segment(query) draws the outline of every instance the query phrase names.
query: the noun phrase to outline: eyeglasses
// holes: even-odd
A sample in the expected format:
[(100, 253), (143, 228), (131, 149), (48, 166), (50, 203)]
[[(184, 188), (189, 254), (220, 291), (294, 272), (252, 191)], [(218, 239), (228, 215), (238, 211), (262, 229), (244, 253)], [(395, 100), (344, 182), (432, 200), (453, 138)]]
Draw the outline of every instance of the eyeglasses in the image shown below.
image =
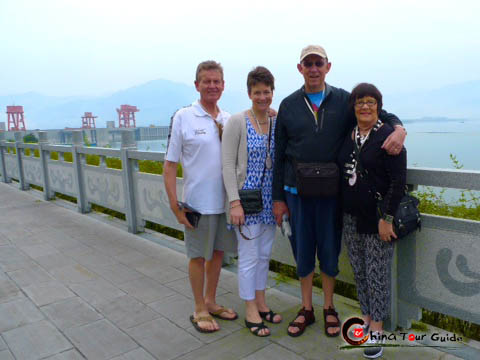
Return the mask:
[(377, 103), (377, 101), (373, 100), (369, 100), (367, 101), (356, 101), (354, 104), (355, 108), (359, 109), (366, 105), (370, 108), (374, 107)]
[(308, 68), (312, 67), (314, 65), (319, 68), (324, 66), (326, 62), (325, 60), (318, 60), (314, 62), (310, 61), (303, 61), (303, 66), (307, 67)]
[(261, 236), (265, 232), (265, 228), (259, 235), (252, 237), (248, 237), (252, 235), (250, 235), (250, 230), (249, 232), (248, 227), (245, 227), (243, 228), (247, 230), (249, 236), (246, 236), (242, 231), (242, 226), (240, 225), (237, 227), (239, 228), (239, 232), (243, 239), (248, 240), (252, 240), (257, 238)]

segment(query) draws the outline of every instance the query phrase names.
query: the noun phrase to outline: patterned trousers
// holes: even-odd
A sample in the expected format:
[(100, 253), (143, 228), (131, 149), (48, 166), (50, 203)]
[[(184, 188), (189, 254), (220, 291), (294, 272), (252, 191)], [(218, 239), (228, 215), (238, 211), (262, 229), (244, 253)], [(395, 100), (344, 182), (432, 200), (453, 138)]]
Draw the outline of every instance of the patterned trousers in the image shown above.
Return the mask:
[(356, 230), (356, 218), (348, 214), (344, 214), (343, 223), (343, 240), (347, 247), (350, 261), (354, 273), (361, 310), (363, 315), (370, 315), (373, 321), (383, 321), (389, 316), (391, 261), (393, 257), (394, 247), (394, 243), (382, 241), (378, 234), (359, 234)]

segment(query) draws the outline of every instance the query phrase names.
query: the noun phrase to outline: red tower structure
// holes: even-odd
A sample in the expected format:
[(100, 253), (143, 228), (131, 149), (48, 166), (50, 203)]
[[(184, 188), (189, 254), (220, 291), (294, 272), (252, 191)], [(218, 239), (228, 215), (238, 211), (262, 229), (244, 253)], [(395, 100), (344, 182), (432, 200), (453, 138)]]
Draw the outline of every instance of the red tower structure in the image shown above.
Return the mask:
[(99, 116), (94, 116), (93, 117), (92, 112), (85, 112), (83, 117), (82, 115), (82, 128), (85, 129), (94, 129), (96, 128), (95, 119)]
[(119, 128), (135, 128), (136, 126), (135, 113), (139, 111), (136, 106), (126, 105), (121, 105), (119, 110), (118, 107), (116, 110), (118, 114), (119, 124)]
[(8, 127), (8, 131), (25, 131), (26, 129), (24, 119), (24, 115), (23, 106), (7, 106)]

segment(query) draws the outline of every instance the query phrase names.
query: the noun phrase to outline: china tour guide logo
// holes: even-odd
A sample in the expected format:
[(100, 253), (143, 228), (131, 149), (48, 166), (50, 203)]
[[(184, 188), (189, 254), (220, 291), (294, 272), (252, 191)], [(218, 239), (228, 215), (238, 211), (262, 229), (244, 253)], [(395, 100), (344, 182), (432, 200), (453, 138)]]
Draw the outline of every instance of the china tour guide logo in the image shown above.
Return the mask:
[[(341, 346), (340, 349), (345, 350), (361, 347), (368, 341), (369, 337), (371, 337), (376, 340), (387, 340), (391, 342), (402, 341), (409, 341), (406, 343), (400, 343), (396, 344), (392, 343), (386, 344), (381, 341), (373, 346), (382, 347), (423, 347), (456, 349), (457, 347), (444, 344), (446, 343), (459, 342), (463, 341), (462, 337), (458, 336), (455, 334), (440, 334), (435, 332), (430, 334), (415, 334), (411, 332), (402, 332), (377, 335), (368, 331), (364, 325), (364, 320), (358, 317), (353, 317), (346, 320), (342, 326), (342, 335), (344, 339), (349, 345)], [(425, 345), (417, 343), (413, 343), (416, 341), (432, 343), (436, 345)], [(376, 336), (380, 338), (375, 338)]]

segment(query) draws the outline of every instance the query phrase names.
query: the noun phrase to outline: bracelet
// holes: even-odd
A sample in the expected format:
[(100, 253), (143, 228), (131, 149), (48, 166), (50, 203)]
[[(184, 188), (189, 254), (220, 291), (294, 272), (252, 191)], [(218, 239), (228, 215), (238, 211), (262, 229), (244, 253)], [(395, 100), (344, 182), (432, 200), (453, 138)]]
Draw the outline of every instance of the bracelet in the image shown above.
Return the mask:
[(238, 203), (235, 205), (230, 206), (230, 209), (232, 209), (236, 207), (241, 206), (241, 203)]

